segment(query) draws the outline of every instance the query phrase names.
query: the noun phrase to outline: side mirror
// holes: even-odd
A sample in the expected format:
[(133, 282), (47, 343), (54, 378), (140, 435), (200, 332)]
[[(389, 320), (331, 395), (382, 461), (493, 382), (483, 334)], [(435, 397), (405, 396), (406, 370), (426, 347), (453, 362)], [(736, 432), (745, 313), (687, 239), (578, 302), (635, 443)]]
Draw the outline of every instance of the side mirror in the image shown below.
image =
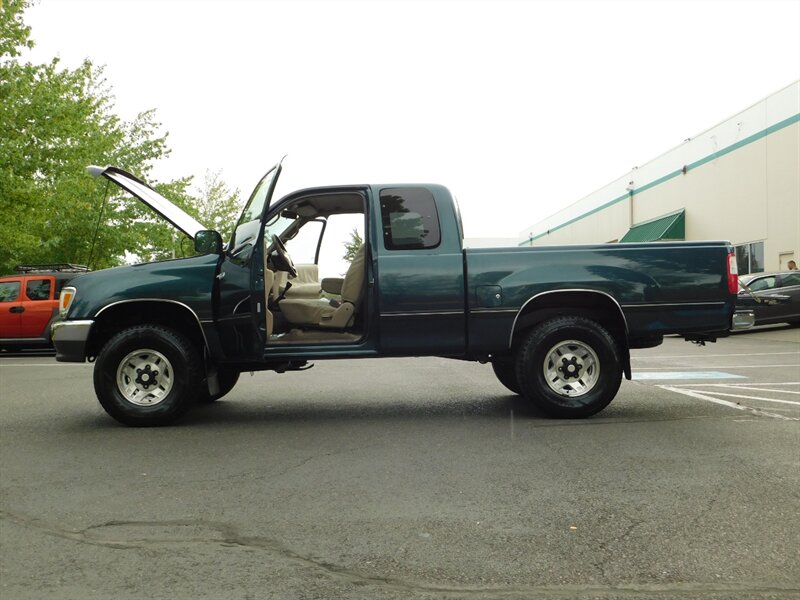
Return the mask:
[(196, 252), (203, 255), (212, 253), (221, 254), (222, 250), (222, 239), (220, 234), (213, 230), (202, 230), (195, 233), (194, 244), (195, 253)]

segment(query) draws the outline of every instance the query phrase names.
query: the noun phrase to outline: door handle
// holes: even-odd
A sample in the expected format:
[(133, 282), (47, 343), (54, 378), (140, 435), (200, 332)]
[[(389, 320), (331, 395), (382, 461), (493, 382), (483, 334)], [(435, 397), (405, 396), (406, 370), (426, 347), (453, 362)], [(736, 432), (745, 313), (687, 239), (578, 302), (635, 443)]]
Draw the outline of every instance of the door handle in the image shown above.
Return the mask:
[(16, 307), (11, 307), (9, 311), (11, 313), (23, 313), (25, 310), (25, 308), (21, 306), (14, 306)]

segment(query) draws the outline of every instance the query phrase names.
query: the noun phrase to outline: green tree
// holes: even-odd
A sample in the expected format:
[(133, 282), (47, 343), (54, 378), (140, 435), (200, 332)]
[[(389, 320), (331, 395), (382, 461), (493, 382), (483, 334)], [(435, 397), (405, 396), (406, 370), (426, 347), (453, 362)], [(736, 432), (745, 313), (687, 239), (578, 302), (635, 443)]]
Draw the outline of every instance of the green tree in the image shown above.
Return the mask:
[[(232, 191), (222, 179), (219, 171), (207, 171), (198, 193), (191, 192), (192, 177), (154, 186), (164, 196), (207, 227), (219, 231), (224, 240), (229, 238), (236, 219), (241, 209), (238, 190)], [(142, 260), (149, 261), (193, 255), (193, 246), (190, 240), (162, 220), (151, 214), (140, 216), (137, 226), (142, 234), (151, 242), (149, 246), (140, 247), (136, 255)]]
[[(144, 260), (183, 255), (187, 245), (176, 238), (174, 229), (102, 177), (96, 180), (85, 173), (88, 164), (119, 166), (146, 180), (154, 163), (170, 154), (153, 109), (141, 113), (131, 121), (123, 121), (115, 114), (112, 91), (100, 69), (88, 60), (74, 70), (60, 68), (58, 58), (41, 65), (19, 60), (24, 50), (34, 45), (22, 16), (29, 0), (0, 0), (0, 241), (0, 274), (10, 272), (17, 263), (74, 262), (101, 268), (120, 264), (133, 254)], [(229, 191), (216, 173), (198, 197), (189, 192), (191, 177), (153, 186), (204, 223), (208, 218), (218, 227), (239, 192)]]
[(0, 57), (7, 56), (13, 57), (19, 55), (21, 48), (33, 48), (33, 43), (29, 38), (30, 32), (30, 28), (24, 24), (22, 17), (22, 13), (29, 4), (29, 0), (4, 0), (0, 2)]
[(345, 249), (345, 254), (342, 258), (351, 263), (356, 254), (363, 244), (363, 240), (358, 231), (357, 228), (354, 228), (350, 233), (350, 241), (344, 243)]
[(220, 171), (210, 171), (206, 172), (199, 196), (192, 199), (193, 216), (206, 226), (219, 232), (225, 240), (229, 238), (236, 220), (242, 208), (239, 195), (239, 189), (231, 190), (223, 180)]

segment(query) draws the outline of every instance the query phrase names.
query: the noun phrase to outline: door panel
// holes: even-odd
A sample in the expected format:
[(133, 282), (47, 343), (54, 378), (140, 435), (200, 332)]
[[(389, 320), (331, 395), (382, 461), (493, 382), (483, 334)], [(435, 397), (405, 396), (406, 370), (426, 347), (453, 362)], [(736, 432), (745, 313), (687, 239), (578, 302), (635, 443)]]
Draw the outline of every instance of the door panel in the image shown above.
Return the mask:
[(22, 337), (20, 331), (22, 308), (22, 278), (10, 278), (0, 282), (0, 338), (17, 338)]
[(378, 257), (380, 349), (387, 354), (427, 354), (462, 355), (466, 348), (464, 278), (464, 261), (452, 208), (452, 201), (444, 196), (450, 192), (438, 187), (398, 186), (379, 190), (379, 211), (381, 222), (381, 240), (377, 245)]
[(54, 313), (53, 290), (52, 278), (26, 277), (24, 284), (24, 297), (23, 304), (24, 312), (22, 316), (20, 328), (20, 336), (27, 338), (43, 337), (47, 326)]
[(391, 256), (380, 256), (378, 269), (380, 276), (379, 305), (380, 314), (381, 350), (388, 352), (412, 353), (418, 350), (427, 353), (462, 354), (465, 346), (465, 323), (463, 263), (461, 254), (427, 256), (423, 253), (417, 255)]

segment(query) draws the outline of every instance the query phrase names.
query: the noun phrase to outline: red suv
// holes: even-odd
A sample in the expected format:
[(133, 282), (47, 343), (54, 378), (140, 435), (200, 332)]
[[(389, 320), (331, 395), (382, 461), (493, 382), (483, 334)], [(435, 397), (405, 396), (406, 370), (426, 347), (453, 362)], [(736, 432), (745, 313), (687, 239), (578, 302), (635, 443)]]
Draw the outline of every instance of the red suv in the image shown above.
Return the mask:
[(17, 274), (0, 277), (0, 350), (45, 347), (51, 346), (50, 332), (52, 324), (58, 315), (59, 296), (62, 288), (77, 275), (88, 271), (87, 267), (69, 264), (55, 265), (20, 265), (16, 267)]

